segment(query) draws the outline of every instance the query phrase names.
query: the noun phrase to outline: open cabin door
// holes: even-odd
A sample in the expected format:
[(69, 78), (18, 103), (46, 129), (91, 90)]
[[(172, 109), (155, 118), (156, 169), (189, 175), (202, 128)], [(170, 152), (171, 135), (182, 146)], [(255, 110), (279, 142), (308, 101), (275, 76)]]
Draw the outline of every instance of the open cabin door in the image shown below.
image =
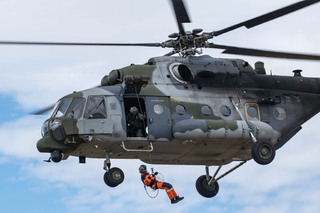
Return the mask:
[(156, 97), (149, 96), (145, 98), (146, 108), (147, 117), (148, 133), (148, 137), (149, 141), (160, 140), (168, 141), (171, 140), (172, 136), (172, 130), (171, 113), (170, 108), (171, 110), (171, 105), (170, 98), (168, 97), (160, 97), (158, 96)]
[(146, 139), (147, 137), (147, 119), (146, 112), (145, 101), (143, 97), (130, 96), (126, 96), (125, 98), (124, 96), (124, 108), (126, 120), (126, 129), (127, 139), (138, 138), (142, 139), (142, 138)]
[[(170, 97), (160, 97), (146, 96), (137, 98), (133, 96), (129, 96), (124, 98), (124, 104), (126, 117), (127, 135), (127, 140), (141, 139), (150, 140), (148, 141), (162, 140), (166, 141), (171, 140), (172, 136), (172, 130), (170, 104)], [(136, 107), (139, 114), (143, 115), (143, 119), (141, 123), (134, 126), (133, 127), (129, 120), (133, 118), (130, 115), (130, 110), (132, 107)], [(142, 131), (137, 131), (140, 127)], [(134, 119), (139, 120), (138, 116)]]

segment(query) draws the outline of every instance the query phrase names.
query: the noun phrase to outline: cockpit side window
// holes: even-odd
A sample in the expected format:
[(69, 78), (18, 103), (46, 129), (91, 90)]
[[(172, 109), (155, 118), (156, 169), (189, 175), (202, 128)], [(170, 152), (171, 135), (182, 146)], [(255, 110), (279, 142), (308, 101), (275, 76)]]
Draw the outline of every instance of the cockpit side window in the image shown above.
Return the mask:
[(55, 110), (53, 112), (52, 117), (60, 117), (64, 115), (67, 110), (70, 103), (72, 99), (70, 97), (69, 99), (65, 99), (60, 101), (56, 106), (57, 106)]
[(87, 119), (98, 119), (107, 118), (106, 107), (104, 96), (90, 96), (88, 99), (86, 108), (84, 116)]
[(76, 119), (80, 119), (82, 115), (85, 103), (85, 98), (74, 98), (66, 114), (67, 117), (70, 118)]

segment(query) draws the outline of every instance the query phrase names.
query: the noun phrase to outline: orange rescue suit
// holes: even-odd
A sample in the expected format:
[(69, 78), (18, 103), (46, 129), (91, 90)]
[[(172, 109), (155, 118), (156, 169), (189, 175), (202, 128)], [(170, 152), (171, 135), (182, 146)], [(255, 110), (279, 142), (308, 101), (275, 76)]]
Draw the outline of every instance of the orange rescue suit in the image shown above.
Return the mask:
[(144, 184), (145, 185), (150, 187), (153, 189), (165, 189), (166, 192), (170, 200), (171, 200), (176, 197), (177, 197), (177, 195), (171, 184), (165, 182), (161, 182), (157, 181), (155, 176), (151, 175), (147, 172), (141, 174), (141, 179)]

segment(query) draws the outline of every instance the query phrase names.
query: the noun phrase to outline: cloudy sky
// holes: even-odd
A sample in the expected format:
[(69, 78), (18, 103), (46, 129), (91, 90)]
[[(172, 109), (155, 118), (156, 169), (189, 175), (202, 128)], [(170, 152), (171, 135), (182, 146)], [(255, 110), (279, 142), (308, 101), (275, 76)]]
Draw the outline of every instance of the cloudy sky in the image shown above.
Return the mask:
[[(220, 181), (220, 192), (215, 198), (209, 199), (201, 197), (194, 188), (197, 177), (204, 174), (204, 166), (176, 166), (154, 165), (154, 168), (163, 174), (166, 181), (172, 183), (178, 194), (185, 196), (185, 200), (173, 207), (162, 190), (156, 199), (150, 199), (145, 192), (137, 169), (141, 163), (139, 160), (113, 160), (112, 164), (123, 169), (126, 177), (124, 183), (115, 188), (108, 188), (103, 181), (103, 159), (88, 159), (86, 164), (80, 165), (77, 158), (70, 157), (67, 161), (56, 164), (42, 162), (50, 155), (38, 153), (36, 143), (40, 136), (40, 127), (47, 116), (31, 116), (29, 112), (48, 106), (66, 94), (98, 85), (102, 77), (113, 69), (124, 67), (132, 63), (143, 64), (151, 57), (164, 55), (171, 50), (152, 48), (120, 47), (82, 47), (10, 46), (2, 45), (0, 49), (0, 198), (1, 212), (86, 212), (163, 212), (169, 210), (175, 212), (300, 212), (319, 212), (320, 182), (320, 158), (319, 127), (320, 119), (319, 114), (303, 125), (303, 129), (278, 152), (274, 162), (267, 166), (261, 166), (251, 161), (246, 164)], [(167, 35), (177, 31), (177, 25), (168, 0), (119, 0), (115, 1), (107, 0), (54, 0), (0, 0), (0, 40), (75, 42), (161, 42), (167, 39)], [(247, 47), (309, 53), (320, 53), (320, 3), (252, 29), (239, 29), (214, 39), (215, 43)], [(206, 31), (217, 30), (296, 2), (295, 0), (270, 0), (266, 1), (246, 0), (228, 0), (224, 1), (202, 0), (186, 0), (192, 23), (184, 25), (186, 29), (202, 28)], [(292, 75), (291, 71), (298, 68), (303, 70), (303, 76), (318, 77), (320, 62), (285, 60), (223, 55), (220, 50), (205, 50), (205, 54), (217, 57), (243, 58), (253, 65), (258, 59), (264, 61), (268, 73), (279, 75)], [(225, 172), (234, 163), (223, 168)]]

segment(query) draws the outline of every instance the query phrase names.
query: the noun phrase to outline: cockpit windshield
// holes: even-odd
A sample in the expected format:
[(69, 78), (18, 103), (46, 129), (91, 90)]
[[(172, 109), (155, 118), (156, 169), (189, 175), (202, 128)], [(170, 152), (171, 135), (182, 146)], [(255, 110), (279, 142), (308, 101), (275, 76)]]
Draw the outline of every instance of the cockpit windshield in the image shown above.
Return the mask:
[(85, 104), (85, 98), (74, 98), (70, 106), (67, 111), (66, 115), (68, 118), (79, 119), (81, 118)]
[(59, 101), (54, 107), (50, 117), (54, 118), (58, 117), (65, 116), (69, 118), (76, 119), (80, 119), (83, 113), (84, 108), (86, 100), (85, 98), (67, 98), (69, 99), (64, 99)]
[(52, 117), (60, 117), (64, 115), (65, 114), (68, 107), (72, 99), (70, 97), (69, 99), (65, 99), (58, 102), (55, 106), (52, 112), (51, 118)]

